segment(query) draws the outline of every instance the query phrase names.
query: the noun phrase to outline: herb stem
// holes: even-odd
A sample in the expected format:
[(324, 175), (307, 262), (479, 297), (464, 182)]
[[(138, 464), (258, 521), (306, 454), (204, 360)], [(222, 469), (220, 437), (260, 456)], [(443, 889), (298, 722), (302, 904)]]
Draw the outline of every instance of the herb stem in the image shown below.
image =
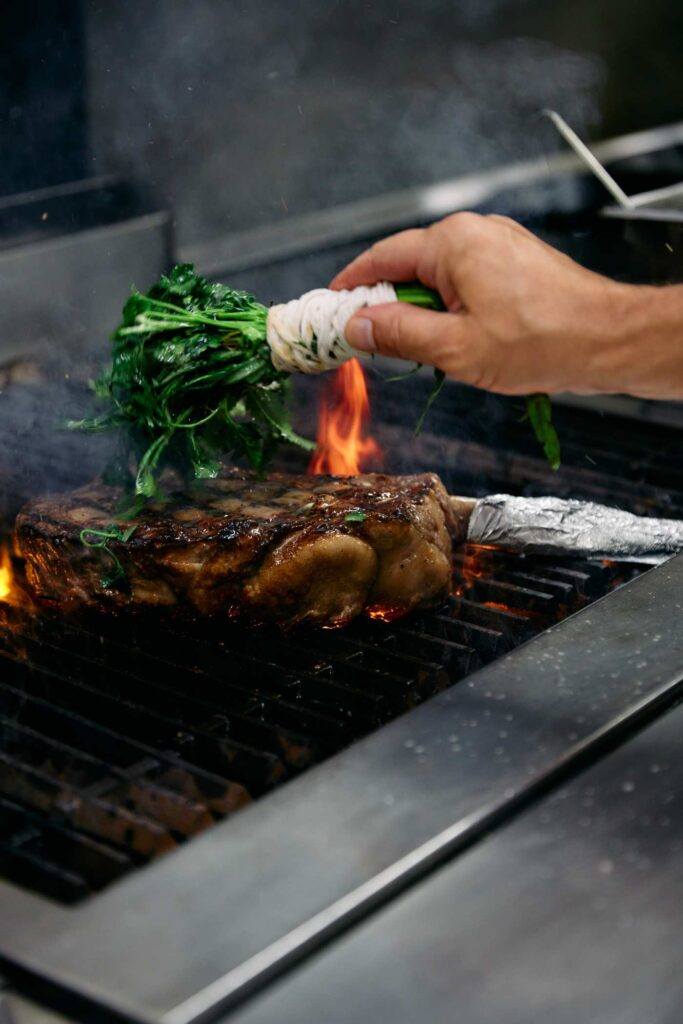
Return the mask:
[[(557, 470), (561, 463), (561, 454), (559, 438), (552, 422), (552, 408), (550, 399), (547, 394), (540, 393), (526, 396), (527, 415), (535, 435), (552, 469)], [(438, 292), (416, 283), (395, 285), (397, 300), (417, 306), (442, 312), (446, 308)], [(445, 379), (443, 372), (437, 369), (435, 373), (435, 383), (417, 423), (415, 430), (416, 435), (420, 433), (427, 414), (444, 385)]]

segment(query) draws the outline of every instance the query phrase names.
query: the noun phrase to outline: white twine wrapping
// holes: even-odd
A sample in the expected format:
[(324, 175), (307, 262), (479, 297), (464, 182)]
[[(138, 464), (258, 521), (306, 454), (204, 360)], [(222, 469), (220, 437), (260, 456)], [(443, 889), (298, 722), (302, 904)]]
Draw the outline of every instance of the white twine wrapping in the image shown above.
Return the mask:
[(274, 366), (279, 370), (289, 372), (318, 373), (335, 368), (358, 354), (348, 344), (344, 336), (346, 324), (353, 314), (363, 307), (396, 301), (397, 297), (393, 284), (380, 283), (370, 287), (363, 286), (350, 290), (333, 291), (328, 289), (315, 289), (306, 293), (299, 298), (270, 308), (267, 320), (267, 338)]

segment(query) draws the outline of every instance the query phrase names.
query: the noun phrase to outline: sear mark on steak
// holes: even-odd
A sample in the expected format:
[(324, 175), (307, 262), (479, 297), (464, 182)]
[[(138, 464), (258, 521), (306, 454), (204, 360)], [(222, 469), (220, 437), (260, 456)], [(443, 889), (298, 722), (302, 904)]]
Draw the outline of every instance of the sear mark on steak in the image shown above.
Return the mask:
[(81, 529), (105, 529), (113, 520), (122, 495), (118, 488), (96, 482), (71, 493), (34, 500), (23, 509), (17, 518), (17, 538), (26, 563), (28, 581), (38, 598), (63, 607), (128, 607), (175, 606), (202, 615), (293, 625), (340, 626), (362, 613), (372, 617), (393, 618), (442, 601), (450, 591), (452, 539), (457, 528), (445, 488), (435, 474), (392, 476), (377, 473), (353, 477), (317, 477), (273, 473), (264, 479), (235, 469), (214, 480), (198, 481), (161, 501), (149, 503), (134, 521), (137, 529), (126, 543), (111, 541), (110, 546), (125, 567), (128, 586), (104, 590), (101, 580), (111, 566), (106, 551), (82, 546), (79, 536)]

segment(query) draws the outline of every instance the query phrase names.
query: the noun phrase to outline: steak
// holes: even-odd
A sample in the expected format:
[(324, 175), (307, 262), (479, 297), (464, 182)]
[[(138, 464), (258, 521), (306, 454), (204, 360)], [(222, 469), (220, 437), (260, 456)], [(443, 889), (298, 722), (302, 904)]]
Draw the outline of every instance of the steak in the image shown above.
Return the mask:
[[(118, 488), (97, 481), (70, 493), (32, 501), (18, 514), (17, 539), (26, 563), (27, 579), (36, 597), (61, 607), (180, 608), (205, 616), (222, 616), (254, 622), (340, 626), (362, 613), (373, 618), (391, 619), (443, 601), (450, 591), (452, 538), (458, 525), (442, 483), (435, 474), (404, 476), (370, 474), (352, 477), (317, 477), (274, 473), (265, 478), (231, 469), (216, 479), (199, 481), (158, 501), (149, 502), (130, 524), (136, 528), (127, 541), (109, 540), (109, 551), (82, 544), (81, 530), (107, 530), (113, 523), (123, 495)], [(122, 583), (107, 584), (114, 559), (118, 557), (126, 575)]]

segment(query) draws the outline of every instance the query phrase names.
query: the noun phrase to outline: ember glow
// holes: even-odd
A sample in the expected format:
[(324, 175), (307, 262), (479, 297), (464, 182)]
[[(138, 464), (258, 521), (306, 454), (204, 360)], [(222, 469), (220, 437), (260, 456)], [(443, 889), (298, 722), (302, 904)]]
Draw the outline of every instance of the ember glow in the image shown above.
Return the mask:
[(368, 468), (369, 464), (381, 464), (381, 449), (375, 440), (367, 434), (370, 411), (368, 393), (364, 372), (358, 360), (354, 359), (343, 364), (336, 372), (331, 383), (324, 392), (320, 408), (316, 448), (307, 471), (312, 474), (325, 473), (343, 476), (357, 474)]
[(467, 545), (464, 549), (461, 559), (456, 560), (453, 593), (455, 597), (465, 597), (468, 590), (470, 590), (477, 580), (491, 576), (493, 572), (493, 564), (490, 553), (493, 549), (486, 546), (472, 545)]
[(370, 606), (367, 610), (367, 614), (370, 619), (374, 621), (379, 621), (389, 623), (400, 617), (406, 613), (405, 607), (397, 606)]

